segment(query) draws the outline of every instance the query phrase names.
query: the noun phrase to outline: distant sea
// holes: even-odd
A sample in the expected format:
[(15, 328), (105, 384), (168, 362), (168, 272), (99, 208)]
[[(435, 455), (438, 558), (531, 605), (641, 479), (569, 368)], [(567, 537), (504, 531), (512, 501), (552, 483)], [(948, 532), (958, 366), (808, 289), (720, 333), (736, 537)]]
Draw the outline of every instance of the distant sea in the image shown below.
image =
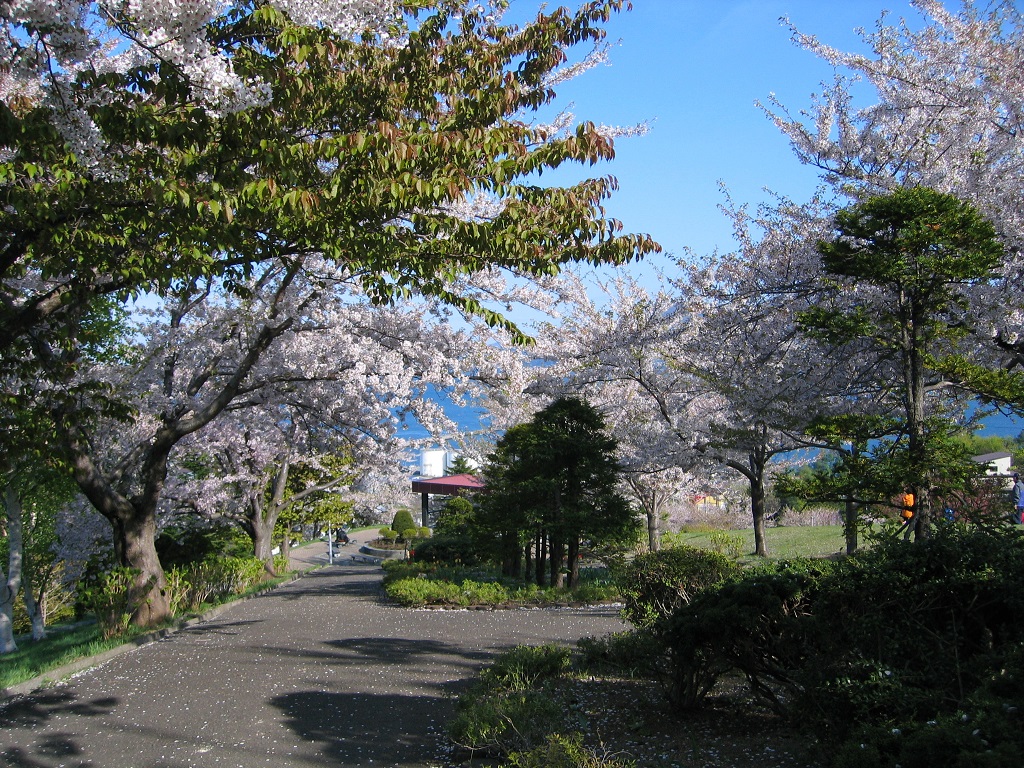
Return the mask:
[[(996, 413), (985, 419), (982, 427), (977, 434), (981, 436), (994, 436), (1012, 438), (1019, 436), (1024, 430), (1024, 418), (1014, 417)], [(483, 421), (486, 417), (486, 409), (469, 406), (456, 406), (450, 403), (445, 403), (445, 410), (448, 416), (459, 425), (460, 429), (466, 432), (480, 432), (484, 427)], [(411, 439), (419, 439), (428, 437), (427, 431), (417, 423), (410, 423), (409, 428), (401, 433), (403, 437)], [(450, 444), (443, 447), (450, 449)]]
[(983, 423), (983, 429), (979, 430), (977, 434), (981, 436), (994, 436), (1014, 438), (1020, 435), (1024, 430), (1024, 419), (997, 413), (985, 419)]

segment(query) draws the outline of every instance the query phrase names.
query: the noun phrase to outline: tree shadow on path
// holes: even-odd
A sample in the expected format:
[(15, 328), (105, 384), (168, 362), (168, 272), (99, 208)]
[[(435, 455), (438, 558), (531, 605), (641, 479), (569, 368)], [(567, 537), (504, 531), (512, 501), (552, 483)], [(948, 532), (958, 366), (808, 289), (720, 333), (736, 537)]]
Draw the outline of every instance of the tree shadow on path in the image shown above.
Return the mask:
[(318, 764), (339, 768), (350, 766), (423, 766), (436, 763), (444, 747), (443, 724), (454, 708), (448, 696), (420, 696), (385, 694), (343, 694), (318, 691), (289, 693), (272, 699), (270, 703), (282, 712), (284, 724), (291, 729), (299, 740), (317, 744), (323, 760)]

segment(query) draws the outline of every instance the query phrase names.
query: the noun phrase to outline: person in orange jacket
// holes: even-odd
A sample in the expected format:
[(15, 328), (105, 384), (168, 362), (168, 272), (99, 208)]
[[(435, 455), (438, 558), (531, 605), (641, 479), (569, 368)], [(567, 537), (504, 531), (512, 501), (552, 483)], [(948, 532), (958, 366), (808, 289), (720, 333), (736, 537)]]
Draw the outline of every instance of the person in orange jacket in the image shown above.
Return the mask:
[(901, 504), (901, 516), (904, 522), (897, 534), (897, 536), (901, 530), (904, 534), (904, 539), (909, 541), (911, 532), (914, 527), (915, 507), (915, 498), (913, 493), (909, 489), (902, 494), (900, 502)]

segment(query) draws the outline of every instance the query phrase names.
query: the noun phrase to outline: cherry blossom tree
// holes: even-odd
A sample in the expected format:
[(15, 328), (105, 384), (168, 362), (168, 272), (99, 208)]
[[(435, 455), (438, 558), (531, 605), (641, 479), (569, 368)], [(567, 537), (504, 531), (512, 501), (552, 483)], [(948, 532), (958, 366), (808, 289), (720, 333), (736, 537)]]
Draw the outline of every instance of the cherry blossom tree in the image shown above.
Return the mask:
[(269, 563), (273, 526), (288, 500), (284, 494), (293, 461), (346, 445), (365, 462), (397, 461), (403, 442), (395, 437), (405, 414), (415, 414), (418, 422), (437, 432), (453, 430), (438, 402), (426, 399), (428, 388), (445, 389), (461, 374), (455, 349), (467, 345), (461, 333), (435, 320), (428, 302), (403, 308), (374, 306), (363, 294), (356, 280), (328, 260), (311, 257), (265, 268), (231, 293), (220, 292), (216, 283), (194, 283), (161, 308), (150, 311), (150, 321), (138, 330), (146, 344), (121, 362), (92, 367), (82, 374), (107, 383), (116, 398), (134, 400), (133, 421), (128, 425), (116, 418), (95, 425), (66, 407), (63, 421), (78, 483), (92, 503), (115, 525), (117, 556), (137, 569), (147, 611), (159, 611), (158, 594), (163, 576), (154, 546), (160, 511), (172, 500), (210, 514), (219, 512), (243, 521), (254, 541), (255, 554)]
[[(1014, 2), (980, 3), (966, 0), (955, 13), (936, 0), (914, 2), (925, 22), (919, 29), (902, 20), (891, 24), (885, 16), (863, 37), (871, 53), (845, 53), (794, 29), (795, 42), (833, 64), (840, 73), (834, 83), (825, 85), (808, 114), (795, 116), (773, 99), (765, 110), (790, 140), (798, 159), (822, 170), (823, 179), (843, 195), (854, 194), (855, 201), (889, 193), (900, 187), (924, 187), (955, 196), (973, 205), (993, 224), (1005, 253), (994, 279), (963, 286), (959, 292), (964, 309), (956, 324), (973, 332), (978, 345), (993, 347), (992, 359), (984, 366), (949, 357), (945, 374), (996, 403), (1018, 405), (1022, 398), (1021, 362), (1024, 313), (1019, 292), (1024, 216), (1020, 190), (1024, 181), (1024, 151), (1022, 126), (1024, 86), (1016, 75), (1024, 62), (1024, 17)], [(865, 84), (875, 91), (875, 104), (860, 96)]]
[[(53, 403), (79, 484), (92, 503), (114, 523), (118, 560), (141, 571), (139, 624), (161, 620), (167, 604), (151, 541), (169, 459), (176, 443), (210, 424), (235, 398), (247, 396), (258, 361), (299, 321), (284, 297), (311, 253), (340, 266), (372, 303), (385, 304), (420, 294), (518, 333), (486, 295), (460, 291), (462, 277), (493, 268), (536, 279), (575, 261), (620, 263), (658, 248), (649, 237), (623, 234), (619, 223), (604, 216), (602, 203), (616, 186), (612, 177), (588, 179), (569, 187), (540, 187), (533, 174), (565, 163), (610, 160), (618, 130), (562, 117), (541, 125), (531, 115), (554, 100), (556, 85), (603, 58), (603, 23), (624, 5), (621, 0), (587, 1), (577, 10), (542, 11), (521, 29), (501, 22), (502, 3), (341, 0), (328, 6), (292, 0), (263, 3), (63, 3), (23, 0), (0, 5), (4, 44), (12, 64), (4, 74), (4, 154), (0, 161), (4, 225), (0, 253), (0, 336), (5, 372), (22, 381), (54, 381)], [(83, 421), (82, 400), (95, 404), (98, 417), (125, 407), (113, 395), (135, 391), (99, 377), (76, 373), (82, 319), (98, 296), (128, 297), (150, 292), (186, 304), (214, 286), (230, 302), (249, 302), (254, 279), (275, 287), (259, 295), (261, 324), (228, 326), (210, 371), (192, 367), (180, 391), (154, 382), (168, 407), (140, 417), (122, 434), (109, 432), (110, 453), (123, 459), (101, 468), (94, 440), (98, 430)], [(108, 399), (60, 395), (92, 381), (107, 381)], [(189, 349), (163, 357), (179, 380)], [(573, 63), (566, 52), (581, 43), (594, 52)]]

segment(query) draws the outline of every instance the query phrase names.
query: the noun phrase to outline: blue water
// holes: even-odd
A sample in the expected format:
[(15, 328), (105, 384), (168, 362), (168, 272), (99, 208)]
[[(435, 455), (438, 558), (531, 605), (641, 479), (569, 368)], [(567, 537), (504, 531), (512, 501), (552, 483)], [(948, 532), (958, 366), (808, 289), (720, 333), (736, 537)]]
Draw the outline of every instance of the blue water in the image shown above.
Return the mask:
[[(446, 401), (444, 405), (446, 414), (455, 421), (463, 432), (479, 432), (486, 429), (486, 409), (470, 406), (458, 406)], [(996, 436), (1016, 439), (1024, 430), (1024, 418), (1004, 415), (997, 413), (986, 418), (981, 429), (976, 433), (980, 436)], [(427, 432), (419, 423), (412, 422), (402, 435), (411, 439), (417, 439), (429, 437)], [(457, 447), (452, 445), (444, 445), (445, 448)]]
[(976, 433), (981, 436), (994, 436), (1014, 438), (1020, 435), (1024, 430), (1024, 419), (1018, 417), (1008, 416), (997, 413), (986, 418), (983, 423), (984, 427)]

